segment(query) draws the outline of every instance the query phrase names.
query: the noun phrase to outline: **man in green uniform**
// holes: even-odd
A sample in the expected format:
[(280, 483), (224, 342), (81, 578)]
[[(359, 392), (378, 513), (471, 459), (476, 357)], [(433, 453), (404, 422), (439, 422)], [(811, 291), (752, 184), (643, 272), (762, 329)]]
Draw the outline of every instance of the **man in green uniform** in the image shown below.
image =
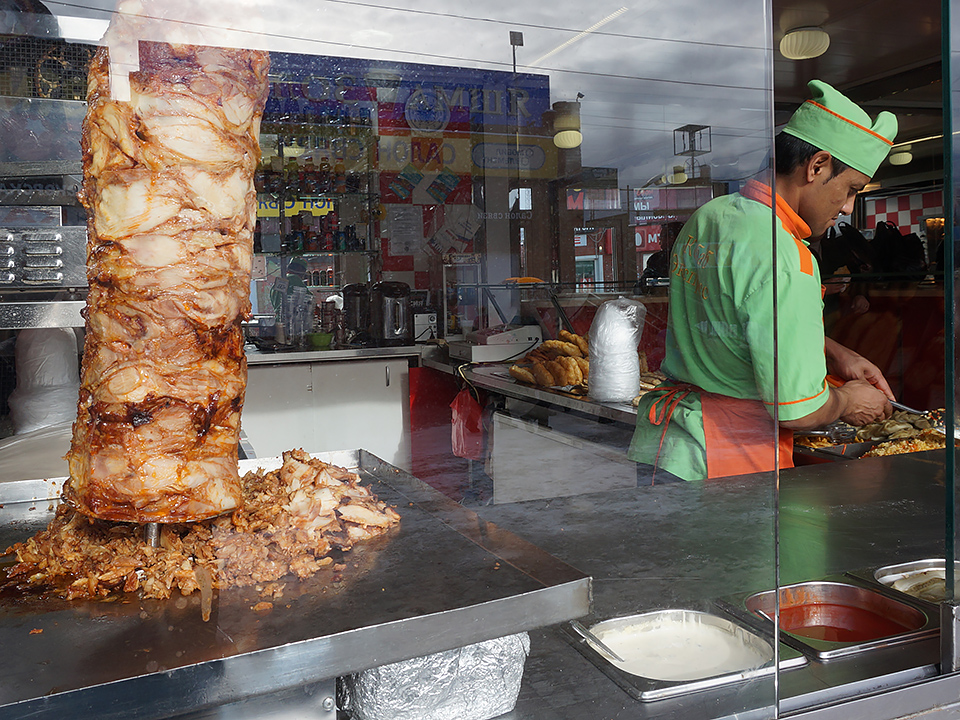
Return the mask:
[[(859, 426), (890, 415), (892, 394), (879, 369), (861, 356), (823, 337), (821, 277), (804, 239), (822, 234), (843, 214), (852, 212), (854, 201), (888, 153), (897, 130), (896, 117), (884, 111), (873, 122), (868, 114), (829, 85), (815, 80), (808, 83), (813, 97), (800, 107), (776, 139), (776, 195), (768, 186), (752, 180), (738, 193), (714, 199), (696, 211), (681, 232), (672, 252), (669, 315), (663, 371), (671, 380), (642, 398), (629, 457), (688, 481), (775, 469), (792, 466), (792, 431), (816, 428), (840, 419)], [(834, 388), (827, 381), (828, 371), (846, 383)]]

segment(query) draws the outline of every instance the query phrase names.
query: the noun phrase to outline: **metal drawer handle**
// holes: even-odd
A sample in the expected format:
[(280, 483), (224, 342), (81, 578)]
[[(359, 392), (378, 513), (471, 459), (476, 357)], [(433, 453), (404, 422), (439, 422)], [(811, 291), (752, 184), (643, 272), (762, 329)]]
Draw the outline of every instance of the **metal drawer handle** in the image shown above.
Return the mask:
[(50, 273), (38, 271), (33, 273), (24, 275), (23, 280), (24, 284), (31, 284), (38, 285), (45, 284), (45, 285), (62, 283), (63, 279), (63, 273), (58, 271)]
[(24, 249), (24, 254), (28, 256), (58, 256), (63, 254), (63, 249), (59, 246), (47, 244), (27, 244)]
[(388, 364), (385, 368), (385, 373), (386, 387), (390, 386), (391, 377), (390, 379), (390, 367)]

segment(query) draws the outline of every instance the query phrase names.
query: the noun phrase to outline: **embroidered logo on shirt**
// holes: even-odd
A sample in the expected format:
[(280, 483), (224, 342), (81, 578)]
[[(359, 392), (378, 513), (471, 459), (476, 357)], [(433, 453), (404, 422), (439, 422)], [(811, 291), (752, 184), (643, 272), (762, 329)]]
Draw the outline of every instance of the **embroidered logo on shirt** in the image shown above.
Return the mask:
[(690, 285), (699, 296), (705, 300), (709, 298), (709, 291), (700, 280), (698, 270), (710, 264), (715, 254), (714, 250), (707, 250), (704, 244), (697, 241), (692, 235), (688, 235), (686, 240), (678, 252), (674, 253), (672, 257), (672, 273), (682, 279), (685, 284)]

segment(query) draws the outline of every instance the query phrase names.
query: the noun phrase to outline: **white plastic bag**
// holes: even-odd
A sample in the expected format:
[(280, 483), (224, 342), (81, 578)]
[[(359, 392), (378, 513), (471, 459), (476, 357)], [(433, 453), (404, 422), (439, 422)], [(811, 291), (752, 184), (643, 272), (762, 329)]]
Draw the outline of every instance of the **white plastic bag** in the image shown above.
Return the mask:
[(76, 335), (72, 329), (62, 328), (24, 329), (18, 334), (15, 349), (15, 359), (17, 383), (8, 400), (16, 435), (72, 420), (76, 417), (79, 387), (79, 355)]
[(589, 382), (589, 396), (595, 400), (607, 402), (629, 402), (638, 394), (640, 370), (638, 348), (645, 318), (646, 308), (642, 303), (622, 297), (602, 303), (595, 316), (589, 334), (590, 373)]

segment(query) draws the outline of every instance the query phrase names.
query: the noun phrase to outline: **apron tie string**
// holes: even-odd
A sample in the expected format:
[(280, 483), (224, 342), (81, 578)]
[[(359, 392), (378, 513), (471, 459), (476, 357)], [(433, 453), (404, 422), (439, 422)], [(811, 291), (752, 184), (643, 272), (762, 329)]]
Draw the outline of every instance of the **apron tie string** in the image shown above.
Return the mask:
[(652, 425), (663, 426), (654, 464), (653, 472), (651, 476), (651, 485), (655, 484), (655, 477), (659, 464), (659, 459), (667, 430), (676, 406), (694, 389), (691, 385), (684, 383), (672, 386), (658, 386), (658, 390), (666, 388), (667, 392), (659, 396), (653, 403), (648, 412), (648, 419)]

